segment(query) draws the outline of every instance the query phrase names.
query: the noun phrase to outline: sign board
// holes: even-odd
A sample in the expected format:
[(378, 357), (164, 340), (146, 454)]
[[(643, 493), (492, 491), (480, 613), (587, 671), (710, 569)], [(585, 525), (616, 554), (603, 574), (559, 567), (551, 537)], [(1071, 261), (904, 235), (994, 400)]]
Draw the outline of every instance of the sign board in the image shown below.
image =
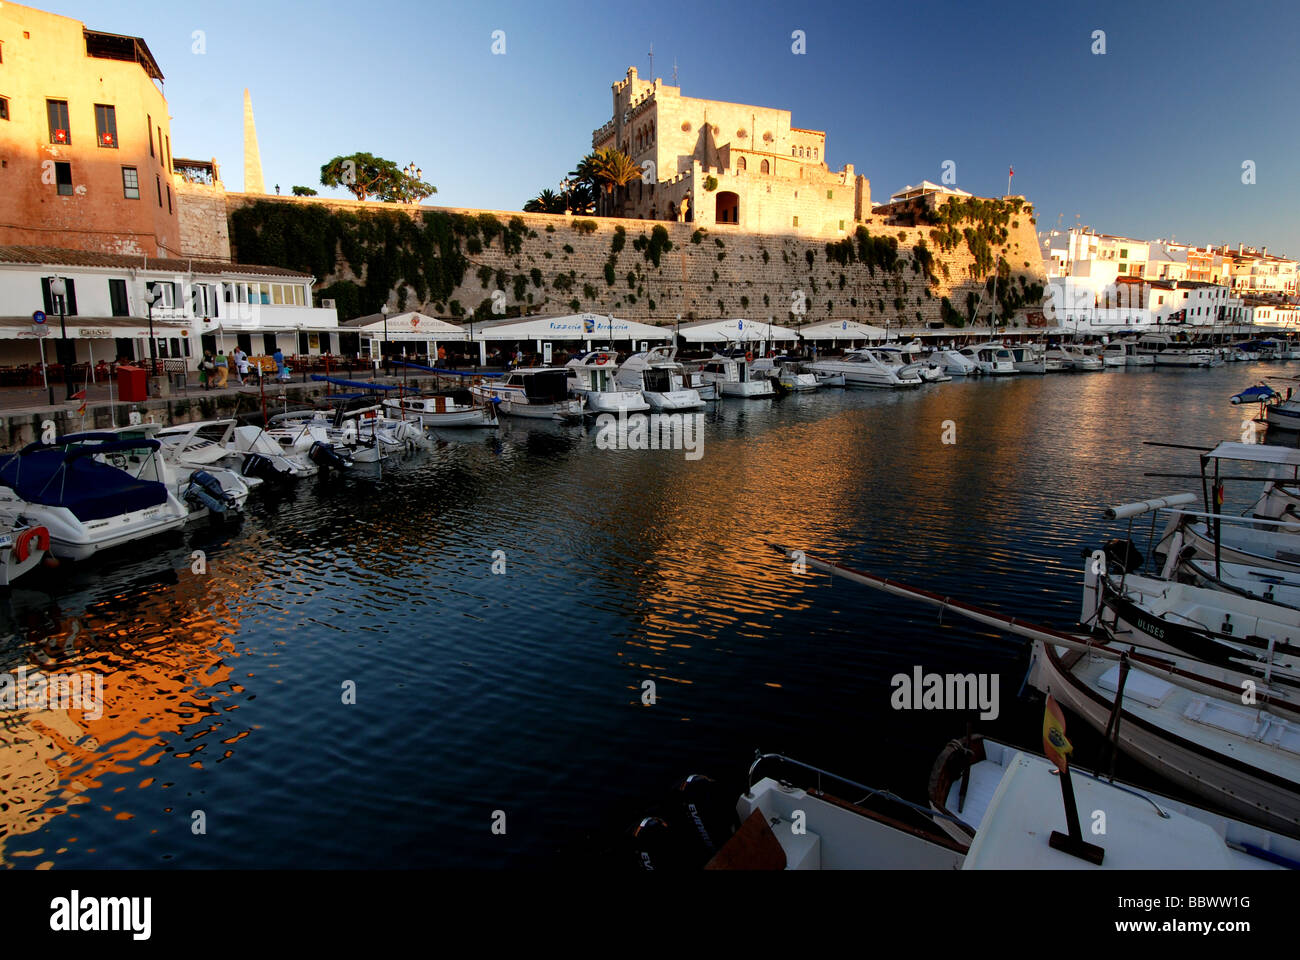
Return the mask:
[(545, 342), (543, 345), (543, 364), (548, 366), (552, 363), (553, 353), (553, 345), (549, 342)]
[(38, 310), (33, 313), (33, 320), (35, 324), (44, 324), (47, 318), (45, 312)]
[(33, 325), (33, 336), (40, 338), (48, 337), (50, 333), (50, 328), (38, 323)]
[(101, 339), (112, 338), (114, 332), (109, 328), (79, 328), (78, 333), (80, 339)]

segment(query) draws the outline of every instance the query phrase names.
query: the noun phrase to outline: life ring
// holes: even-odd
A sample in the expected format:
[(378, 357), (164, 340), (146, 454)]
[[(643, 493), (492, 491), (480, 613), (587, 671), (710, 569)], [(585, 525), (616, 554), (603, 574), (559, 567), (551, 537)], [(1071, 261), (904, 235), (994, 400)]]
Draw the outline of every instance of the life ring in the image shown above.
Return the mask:
[(25, 561), (30, 554), (31, 541), (35, 539), (37, 543), (37, 548), (43, 551), (48, 551), (50, 544), (50, 535), (48, 529), (42, 526), (27, 528), (17, 536), (15, 543), (15, 554), (19, 562)]
[(747, 351), (746, 356), (746, 362), (753, 362), (753, 355), (752, 351)]
[(595, 360), (595, 365), (604, 365), (608, 360), (608, 355), (604, 354), (601, 354), (598, 359)]

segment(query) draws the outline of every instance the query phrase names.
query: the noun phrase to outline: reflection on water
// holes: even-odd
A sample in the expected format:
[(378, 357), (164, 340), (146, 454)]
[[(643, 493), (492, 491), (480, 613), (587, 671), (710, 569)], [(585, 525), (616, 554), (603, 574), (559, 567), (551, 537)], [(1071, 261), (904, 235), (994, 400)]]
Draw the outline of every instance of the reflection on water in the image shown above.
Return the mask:
[[(1027, 659), (1020, 643), (820, 575), (798, 576), (770, 545), (792, 546), (1060, 626), (1072, 623), (1079, 601), (1081, 550), (1119, 531), (1098, 519), (1105, 505), (1199, 486), (1143, 473), (1196, 471), (1194, 453), (1142, 445), (1143, 439), (1205, 445), (1240, 434), (1242, 414), (1226, 397), (1282, 366), (1240, 364), (1209, 371), (1143, 370), (951, 383), (902, 394), (834, 391), (773, 401), (722, 401), (707, 413), (703, 459), (687, 460), (678, 452), (597, 450), (594, 428), (509, 420), (499, 431), (444, 437), (421, 458), (349, 478), (323, 477), (254, 503), (237, 529), (196, 531), (80, 567), (41, 572), (15, 589), (0, 609), (2, 669), (102, 675), (104, 709), (5, 710), (0, 735), (0, 862), (10, 867), (227, 866), (323, 867), (546, 865), (578, 854), (632, 816), (639, 803), (688, 771), (735, 775), (756, 749), (783, 750), (915, 797), (937, 749), (965, 725), (959, 716), (890, 710), (890, 676), (913, 669), (998, 671), (1004, 707), (991, 732), (1032, 745), (1038, 721), (1033, 704), (1016, 699)], [(507, 812), (506, 835), (491, 833), (493, 810)], [(656, 703), (643, 705), (644, 681), (655, 681)], [(940, 442), (950, 420), (957, 443)]]

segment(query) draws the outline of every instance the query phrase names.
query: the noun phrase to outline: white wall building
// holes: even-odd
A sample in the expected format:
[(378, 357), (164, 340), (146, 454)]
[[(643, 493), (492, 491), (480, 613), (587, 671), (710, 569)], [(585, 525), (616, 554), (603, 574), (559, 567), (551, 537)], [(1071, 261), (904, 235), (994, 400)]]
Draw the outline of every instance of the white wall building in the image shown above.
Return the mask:
[[(149, 328), (151, 314), (157, 358), (185, 362), (187, 369), (195, 369), (204, 348), (232, 349), (237, 343), (252, 356), (268, 354), (279, 348), (286, 354), (323, 353), (337, 347), (337, 314), (333, 307), (312, 305), (312, 276), (280, 268), (33, 247), (0, 246), (0, 364), (36, 363), (39, 350), (32, 316), (35, 311), (47, 313), (50, 343), (59, 336), (59, 309), (62, 305), (67, 335), (73, 341), (77, 362), (108, 360), (144, 361), (150, 357)], [(61, 298), (51, 295), (52, 277), (63, 278), (66, 294)], [(149, 294), (157, 295), (150, 310)]]

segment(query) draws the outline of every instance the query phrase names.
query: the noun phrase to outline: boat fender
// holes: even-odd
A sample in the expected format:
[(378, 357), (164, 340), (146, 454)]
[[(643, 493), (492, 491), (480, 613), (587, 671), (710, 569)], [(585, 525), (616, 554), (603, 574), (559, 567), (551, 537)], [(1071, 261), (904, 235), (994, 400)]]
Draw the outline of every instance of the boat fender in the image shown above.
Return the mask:
[(43, 552), (48, 552), (50, 544), (50, 535), (48, 529), (42, 526), (35, 526), (22, 531), (15, 540), (15, 554), (18, 561), (23, 562), (30, 556), (32, 540), (36, 540), (36, 547)]

